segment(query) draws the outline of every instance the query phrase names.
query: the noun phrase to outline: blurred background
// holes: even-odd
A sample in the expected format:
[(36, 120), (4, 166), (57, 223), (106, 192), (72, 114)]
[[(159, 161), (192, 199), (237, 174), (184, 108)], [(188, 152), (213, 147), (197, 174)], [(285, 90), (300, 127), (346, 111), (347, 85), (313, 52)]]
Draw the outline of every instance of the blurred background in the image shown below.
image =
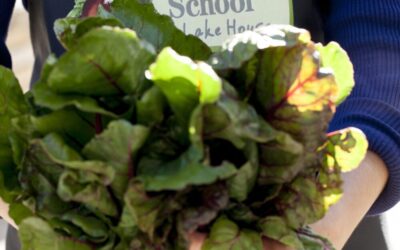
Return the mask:
[[(25, 92), (28, 90), (33, 66), (33, 54), (30, 42), (29, 22), (27, 13), (22, 6), (21, 1), (17, 0), (17, 5), (14, 12), (7, 40), (7, 44), (13, 59), (13, 69)], [(400, 250), (400, 205), (399, 205), (387, 213), (384, 217), (383, 222), (385, 226), (386, 235), (390, 242), (389, 250)], [(3, 221), (0, 221), (0, 250), (5, 250), (4, 241), (6, 225)], [(350, 250), (362, 250), (356, 248)], [(386, 250), (384, 249), (373, 249), (376, 250)]]
[(33, 66), (33, 55), (32, 48), (30, 42), (29, 22), (29, 18), (27, 12), (23, 9), (21, 1), (17, 0), (16, 8), (15, 8), (9, 31), (8, 36), (6, 43), (12, 55), (13, 63), (13, 70), (20, 82), (23, 87), (24, 91), (28, 90), (30, 80)]

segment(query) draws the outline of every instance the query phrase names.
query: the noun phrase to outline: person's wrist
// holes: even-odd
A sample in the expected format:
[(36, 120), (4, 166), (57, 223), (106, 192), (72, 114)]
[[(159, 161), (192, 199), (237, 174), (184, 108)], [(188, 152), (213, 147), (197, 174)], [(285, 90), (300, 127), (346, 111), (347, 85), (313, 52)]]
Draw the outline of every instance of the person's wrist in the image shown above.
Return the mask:
[(330, 240), (337, 249), (342, 249), (354, 230), (384, 189), (388, 178), (388, 171), (384, 163), (376, 153), (369, 151), (360, 166), (355, 170), (351, 172), (343, 174), (344, 183), (343, 188), (344, 193), (342, 198), (338, 203), (331, 207), (324, 218), (311, 226), (314, 231)]

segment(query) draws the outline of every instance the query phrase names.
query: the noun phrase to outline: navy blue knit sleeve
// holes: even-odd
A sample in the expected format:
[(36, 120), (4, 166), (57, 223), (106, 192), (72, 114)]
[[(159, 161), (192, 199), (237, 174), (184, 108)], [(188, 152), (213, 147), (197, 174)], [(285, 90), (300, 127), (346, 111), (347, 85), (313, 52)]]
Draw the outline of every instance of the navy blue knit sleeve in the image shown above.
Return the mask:
[(396, 0), (331, 0), (331, 11), (326, 24), (326, 31), (329, 40), (338, 41), (349, 53), (355, 68), (356, 87), (348, 100), (339, 107), (329, 130), (335, 130), (351, 126), (360, 128), (367, 135), (370, 145), (370, 150), (376, 152), (383, 160), (389, 169), (390, 175), (387, 186), (369, 212), (369, 214), (378, 214), (385, 211), (395, 205), (400, 199), (400, 1)]
[(11, 68), (12, 64), (11, 63), (11, 57), (5, 43), (5, 41), (7, 34), (9, 24), (13, 9), (14, 8), (15, 0), (0, 0), (0, 65), (2, 65)]

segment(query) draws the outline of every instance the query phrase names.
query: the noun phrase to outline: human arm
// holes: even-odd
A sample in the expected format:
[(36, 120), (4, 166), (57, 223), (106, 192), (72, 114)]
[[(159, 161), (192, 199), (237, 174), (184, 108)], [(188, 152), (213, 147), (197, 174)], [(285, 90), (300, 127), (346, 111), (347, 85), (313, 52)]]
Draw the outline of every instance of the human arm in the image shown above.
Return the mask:
[(357, 169), (351, 172), (343, 174), (344, 185), (343, 186), (344, 194), (341, 200), (331, 208), (323, 219), (311, 226), (315, 232), (329, 239), (337, 249), (342, 249), (348, 239), (359, 223), (377, 199), (386, 185), (388, 177), (388, 169), (378, 155), (370, 151), (367, 154), (365, 159)]

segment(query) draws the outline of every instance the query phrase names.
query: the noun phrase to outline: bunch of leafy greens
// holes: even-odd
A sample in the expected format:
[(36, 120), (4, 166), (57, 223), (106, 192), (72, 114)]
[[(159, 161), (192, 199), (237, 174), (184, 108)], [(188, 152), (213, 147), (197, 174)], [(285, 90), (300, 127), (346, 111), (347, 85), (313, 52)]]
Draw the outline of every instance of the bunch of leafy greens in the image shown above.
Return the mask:
[(100, 8), (100, 17), (82, 19), (68, 18), (57, 21), (55, 29), (67, 52), (59, 58), (50, 57), (32, 91), (24, 95), (11, 71), (0, 67), (0, 197), (10, 205), (10, 214), (19, 227), (23, 249), (62, 250), (187, 249), (189, 235), (196, 231), (208, 234), (203, 250), (224, 249), (262, 250), (262, 236), (270, 237), (296, 249), (332, 249), (327, 241), (307, 230), (307, 225), (320, 219), (331, 205), (341, 196), (341, 172), (352, 170), (359, 164), (367, 149), (365, 137), (360, 131), (351, 128), (326, 135), (327, 126), (338, 104), (344, 100), (353, 86), (352, 67), (345, 53), (337, 44), (314, 45), (306, 31), (287, 26), (269, 26), (235, 36), (224, 44), (220, 51), (213, 53), (203, 42), (176, 29), (168, 17), (157, 14), (150, 3), (137, 0), (114, 0), (109, 9)]

